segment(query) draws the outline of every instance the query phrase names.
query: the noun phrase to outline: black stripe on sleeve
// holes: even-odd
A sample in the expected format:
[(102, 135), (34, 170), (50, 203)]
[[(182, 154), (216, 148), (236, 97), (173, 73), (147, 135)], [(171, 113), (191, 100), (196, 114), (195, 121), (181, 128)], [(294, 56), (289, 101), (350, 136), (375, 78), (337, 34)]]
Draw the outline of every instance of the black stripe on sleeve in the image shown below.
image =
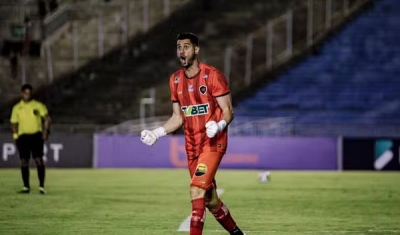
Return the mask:
[(217, 96), (214, 96), (215, 98), (224, 96), (230, 94), (230, 91), (229, 91), (225, 93)]

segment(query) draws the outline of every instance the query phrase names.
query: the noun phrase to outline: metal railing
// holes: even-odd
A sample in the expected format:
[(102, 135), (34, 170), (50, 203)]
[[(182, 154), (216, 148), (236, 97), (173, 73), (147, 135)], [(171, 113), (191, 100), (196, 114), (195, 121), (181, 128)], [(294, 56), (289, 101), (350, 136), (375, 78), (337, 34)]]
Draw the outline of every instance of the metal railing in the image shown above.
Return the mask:
[(346, 125), (328, 124), (324, 125), (312, 124), (296, 124), (294, 129), (293, 136), (335, 136), (358, 137), (400, 137), (400, 126), (396, 125), (381, 125), (383, 124), (373, 126), (369, 125), (352, 125), (350, 124)]
[(278, 118), (263, 118), (255, 119), (247, 118), (249, 119), (243, 118), (237, 118), (232, 121), (229, 126), (229, 135), (236, 136), (240, 135), (241, 136), (292, 136), (295, 132), (294, 119), (290, 117), (280, 117)]
[(69, 4), (65, 3), (58, 7), (56, 11), (46, 17), (43, 21), (42, 28), (41, 27), (42, 32), (41, 34), (44, 41), (55, 34), (55, 33), (61, 29), (66, 25), (67, 25), (70, 20), (70, 12), (71, 8)]
[(224, 72), (228, 79), (232, 88), (249, 86), (253, 81), (267, 72), (271, 71), (280, 65), (285, 63), (295, 56), (302, 53), (316, 44), (336, 27), (344, 22), (352, 14), (365, 4), (371, 2), (371, 0), (309, 0), (304, 4), (300, 4), (295, 6), (279, 17), (269, 21), (257, 30), (248, 34), (246, 38), (226, 47), (224, 59)]
[(130, 120), (127, 121), (119, 124), (108, 127), (107, 128), (100, 131), (98, 132), (109, 134), (140, 134), (141, 131), (145, 129), (153, 129), (158, 127), (164, 124), (170, 117), (171, 116), (159, 116), (157, 117), (153, 117), (145, 118)]
[[(88, 8), (87, 3), (79, 3), (69, 6), (74, 15), (80, 15), (71, 24), (72, 29), (71, 38), (72, 43), (71, 50), (72, 57), (70, 61), (63, 59), (58, 59), (47, 60), (47, 72), (50, 83), (57, 75), (52, 73), (53, 69), (59, 61), (63, 63), (69, 62), (73, 65), (72, 69), (76, 70), (83, 65), (83, 61), (87, 61), (87, 54), (92, 54), (92, 59), (101, 58), (115, 47), (123, 45), (128, 42), (129, 37), (136, 35), (139, 32), (144, 32), (161, 20), (169, 16), (172, 10), (176, 10), (171, 5), (171, 0), (165, 0), (155, 3), (148, 0), (127, 1), (129, 0), (114, 3), (100, 4), (97, 3), (93, 5), (93, 10)], [(55, 58), (50, 45), (46, 47), (46, 53), (47, 57)], [(95, 54), (88, 48), (92, 45), (96, 45)], [(120, 39), (116, 41), (113, 38), (118, 34)], [(184, 3), (188, 0), (175, 0)], [(155, 11), (151, 8), (159, 9), (159, 11)], [(86, 25), (81, 23), (86, 21)], [(89, 37), (90, 33), (94, 35)]]

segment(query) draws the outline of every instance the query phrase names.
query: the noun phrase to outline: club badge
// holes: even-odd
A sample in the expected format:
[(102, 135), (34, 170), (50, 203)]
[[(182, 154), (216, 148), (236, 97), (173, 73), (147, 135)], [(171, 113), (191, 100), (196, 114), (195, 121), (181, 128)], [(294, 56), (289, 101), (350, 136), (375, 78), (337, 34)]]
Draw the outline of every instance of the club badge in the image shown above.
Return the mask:
[(199, 87), (199, 90), (202, 95), (204, 95), (207, 91), (207, 86), (203, 85)]

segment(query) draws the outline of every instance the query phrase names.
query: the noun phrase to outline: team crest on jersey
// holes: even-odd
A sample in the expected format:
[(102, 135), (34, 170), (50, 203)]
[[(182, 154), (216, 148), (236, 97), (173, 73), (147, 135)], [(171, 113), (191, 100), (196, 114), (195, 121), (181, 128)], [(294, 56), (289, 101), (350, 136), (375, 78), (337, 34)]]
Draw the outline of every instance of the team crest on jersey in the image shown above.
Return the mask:
[(182, 106), (181, 109), (186, 117), (192, 116), (196, 116), (208, 114), (209, 109), (209, 105), (207, 102), (206, 104), (202, 104), (186, 106)]
[(203, 163), (201, 163), (197, 165), (195, 173), (195, 176), (203, 176), (205, 173), (206, 175), (206, 173), (208, 169), (207, 165)]
[(175, 77), (174, 79), (174, 83), (179, 83), (180, 78), (179, 77)]
[(207, 86), (205, 85), (203, 85), (199, 87), (199, 90), (202, 95), (204, 95), (207, 91)]

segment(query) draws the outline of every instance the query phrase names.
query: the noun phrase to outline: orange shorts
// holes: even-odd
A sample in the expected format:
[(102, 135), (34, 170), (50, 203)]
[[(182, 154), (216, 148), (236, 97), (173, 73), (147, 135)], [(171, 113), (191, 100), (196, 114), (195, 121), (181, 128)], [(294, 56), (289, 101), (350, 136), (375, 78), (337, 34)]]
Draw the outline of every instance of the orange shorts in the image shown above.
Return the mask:
[(195, 186), (207, 190), (215, 186), (215, 176), (220, 163), (224, 154), (219, 152), (202, 152), (198, 157), (188, 160), (188, 164), (189, 172), (191, 177), (191, 181), (190, 186)]

